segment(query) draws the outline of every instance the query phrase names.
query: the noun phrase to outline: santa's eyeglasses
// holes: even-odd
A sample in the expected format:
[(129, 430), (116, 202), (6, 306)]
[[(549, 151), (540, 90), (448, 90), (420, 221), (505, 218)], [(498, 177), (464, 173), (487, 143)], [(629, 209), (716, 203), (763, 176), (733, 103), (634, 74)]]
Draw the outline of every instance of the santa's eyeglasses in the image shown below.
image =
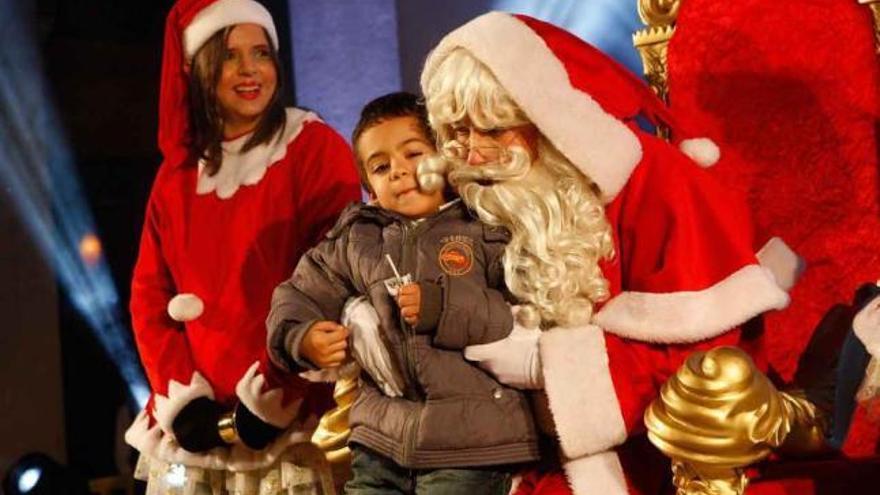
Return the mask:
[(486, 129), (480, 129), (471, 125), (462, 125), (451, 127), (451, 139), (441, 145), (441, 151), (448, 156), (478, 164), (486, 162), (505, 161), (509, 156), (508, 148), (514, 144), (521, 144), (523, 140), (529, 140), (533, 139), (531, 135), (535, 130), (534, 126), (529, 124), (524, 125)]
[(442, 153), (446, 156), (465, 161), (469, 161), (469, 156), (473, 159), (472, 153), (478, 157), (477, 161), (505, 161), (509, 156), (509, 152), (507, 148), (496, 144), (490, 144), (477, 146), (473, 146), (459, 142), (454, 139), (443, 144), (441, 148)]

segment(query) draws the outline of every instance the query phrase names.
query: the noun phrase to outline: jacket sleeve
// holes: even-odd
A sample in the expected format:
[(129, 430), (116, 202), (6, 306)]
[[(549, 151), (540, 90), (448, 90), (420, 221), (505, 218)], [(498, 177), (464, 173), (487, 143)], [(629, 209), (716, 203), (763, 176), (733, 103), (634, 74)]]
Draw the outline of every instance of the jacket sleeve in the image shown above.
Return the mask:
[(324, 320), (339, 321), (345, 301), (355, 293), (346, 256), (348, 237), (347, 232), (334, 238), (328, 238), (305, 254), (300, 260), (291, 278), (279, 285), (273, 293), (271, 308), (267, 321), (269, 355), (275, 365), (287, 372), (296, 372), (305, 369), (315, 369), (313, 365), (298, 354), (299, 345), (306, 331), (313, 323)]
[(160, 191), (161, 178), (157, 178), (147, 206), (137, 261), (133, 273), (130, 307), (135, 338), (140, 356), (154, 395), (151, 399), (152, 409), (148, 411), (166, 433), (172, 433), (171, 425), (178, 412), (189, 402), (199, 397), (214, 398), (211, 386), (195, 369), (188, 340), (185, 335), (183, 324), (170, 318), (167, 308), (169, 303), (176, 293), (176, 287), (165, 257), (163, 233), (165, 213), (163, 212)]
[(573, 329), (556, 328), (543, 333), (539, 342), (546, 390), (565, 456), (573, 458), (604, 451), (622, 443), (629, 435), (642, 431), (642, 419), (646, 406), (658, 395), (660, 387), (692, 351), (723, 345), (741, 345), (739, 326), (767, 310), (784, 308), (789, 296), (776, 285), (770, 272), (758, 265), (752, 250), (752, 231), (745, 205), (702, 170), (664, 143), (644, 142), (645, 157), (619, 196), (606, 209), (615, 237), (616, 257), (603, 267), (615, 294), (593, 318), (592, 324)]

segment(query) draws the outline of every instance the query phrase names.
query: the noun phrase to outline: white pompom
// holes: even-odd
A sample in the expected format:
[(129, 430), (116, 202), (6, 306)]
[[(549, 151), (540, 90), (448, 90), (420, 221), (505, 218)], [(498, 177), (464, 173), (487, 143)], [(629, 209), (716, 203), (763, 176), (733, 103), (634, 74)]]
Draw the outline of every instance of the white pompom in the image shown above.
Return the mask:
[(710, 138), (693, 138), (682, 140), (679, 145), (679, 148), (682, 152), (693, 160), (699, 165), (705, 168), (711, 167), (720, 159), (720, 150), (716, 144)]
[(167, 311), (169, 315), (174, 321), (185, 322), (194, 320), (200, 316), (204, 310), (204, 303), (199, 297), (191, 293), (175, 295), (169, 302), (167, 306)]

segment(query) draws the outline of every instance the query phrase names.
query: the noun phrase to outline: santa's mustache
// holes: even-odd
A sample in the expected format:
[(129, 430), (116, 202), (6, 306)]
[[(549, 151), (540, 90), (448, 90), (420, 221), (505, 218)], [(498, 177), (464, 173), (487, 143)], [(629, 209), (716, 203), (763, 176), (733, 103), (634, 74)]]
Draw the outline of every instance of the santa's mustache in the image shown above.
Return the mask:
[(499, 154), (499, 159), (475, 165), (468, 164), (466, 159), (457, 156), (453, 154), (442, 153), (426, 159), (418, 166), (418, 178), (421, 188), (426, 191), (440, 190), (447, 183), (457, 189), (469, 185), (474, 185), (482, 187), (490, 187), (512, 180), (520, 180), (527, 175), (531, 167), (532, 160), (528, 152), (520, 147), (512, 147)]

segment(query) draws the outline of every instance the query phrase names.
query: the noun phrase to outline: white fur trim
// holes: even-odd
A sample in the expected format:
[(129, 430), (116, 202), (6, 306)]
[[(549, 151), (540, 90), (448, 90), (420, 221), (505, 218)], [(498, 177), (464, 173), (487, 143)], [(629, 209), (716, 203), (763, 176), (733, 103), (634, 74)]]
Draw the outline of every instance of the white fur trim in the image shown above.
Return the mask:
[(167, 312), (172, 319), (179, 322), (186, 322), (194, 320), (201, 316), (204, 310), (204, 303), (197, 295), (190, 293), (178, 294), (168, 301)]
[(161, 428), (168, 434), (172, 434), (172, 423), (182, 408), (196, 398), (205, 397), (213, 400), (214, 396), (212, 388), (208, 381), (198, 372), (194, 372), (189, 383), (184, 385), (174, 380), (170, 380), (168, 386), (168, 395), (154, 394), (154, 405), (153, 416)]
[(216, 175), (211, 176), (204, 172), (205, 168), (204, 160), (200, 160), (196, 194), (207, 194), (214, 191), (220, 199), (227, 199), (233, 196), (241, 186), (255, 185), (264, 177), (268, 168), (285, 157), (289, 144), (298, 136), (306, 122), (321, 121), (314, 113), (288, 107), (286, 124), (279, 138), (274, 138), (269, 142), (251, 149), (244, 153), (239, 152), (251, 134), (223, 143), (223, 163)]
[(788, 294), (779, 287), (769, 269), (754, 264), (746, 266), (705, 290), (664, 293), (623, 292), (612, 299), (594, 316), (593, 323), (616, 335), (641, 341), (657, 343), (690, 343), (715, 337), (765, 311), (785, 308), (789, 302)]
[(592, 495), (596, 494), (609, 495), (628, 495), (628, 490), (625, 476), (617, 454), (613, 450), (566, 461), (563, 466), (574, 495)]
[(869, 354), (875, 358), (880, 359), (880, 296), (877, 296), (866, 304), (855, 316), (852, 324), (855, 335), (862, 342)]
[(802, 274), (806, 267), (806, 263), (804, 259), (799, 256), (779, 237), (773, 237), (756, 253), (756, 257), (759, 261), (760, 265), (770, 270), (774, 277), (776, 283), (782, 290), (789, 291), (795, 284)]
[(256, 452), (238, 443), (228, 448), (219, 448), (199, 454), (186, 451), (177, 444), (173, 436), (162, 431), (158, 424), (149, 425), (149, 416), (143, 410), (125, 433), (125, 441), (144, 455), (169, 463), (177, 463), (207, 469), (238, 471), (244, 471), (262, 468), (273, 464), (284, 451), (291, 445), (310, 441), (311, 435), (317, 424), (317, 418), (311, 417), (305, 425), (297, 424), (288, 429), (265, 449)]
[(421, 78), (423, 94), (440, 63), (456, 48), (463, 47), (487, 66), (529, 118), (541, 131), (570, 161), (599, 186), (606, 204), (619, 193), (642, 157), (642, 146), (634, 132), (613, 116), (604, 111), (591, 96), (572, 86), (565, 68), (541, 37), (521, 21), (507, 13), (492, 12), (481, 16), (448, 34), (428, 57)]
[(195, 15), (189, 25), (184, 29), (183, 36), (184, 52), (187, 59), (191, 59), (201, 46), (217, 31), (231, 25), (248, 23), (257, 24), (265, 28), (276, 50), (279, 48), (278, 37), (274, 23), (270, 13), (264, 6), (253, 0), (219, 0), (204, 8)]
[(567, 458), (578, 458), (606, 450), (622, 443), (627, 438), (627, 432), (610, 372), (604, 334), (599, 327), (588, 325), (583, 327), (569, 328), (558, 327), (542, 333), (539, 342), (546, 391), (563, 452)]
[(710, 138), (692, 138), (683, 140), (679, 144), (679, 149), (699, 165), (705, 168), (710, 167), (717, 163), (720, 158), (720, 149)]
[(264, 375), (257, 373), (259, 362), (255, 362), (238, 382), (236, 386), (236, 394), (244, 405), (253, 413), (262, 420), (279, 428), (287, 428), (296, 416), (303, 399), (293, 400), (287, 405), (282, 407), (283, 391), (280, 387), (263, 391), (265, 380)]

